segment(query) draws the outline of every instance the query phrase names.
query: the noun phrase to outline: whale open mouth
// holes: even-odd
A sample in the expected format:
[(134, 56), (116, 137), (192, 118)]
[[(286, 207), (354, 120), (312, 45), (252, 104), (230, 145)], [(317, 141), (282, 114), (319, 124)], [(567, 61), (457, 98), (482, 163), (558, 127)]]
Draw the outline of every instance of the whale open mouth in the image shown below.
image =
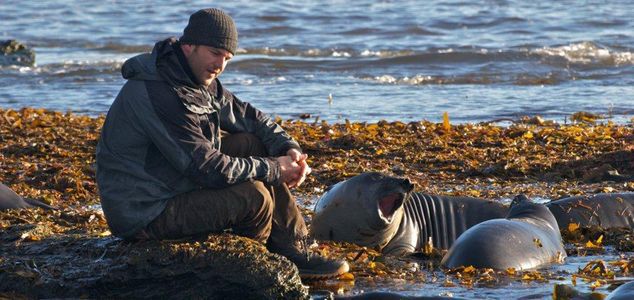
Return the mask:
[(383, 218), (390, 221), (396, 210), (400, 208), (403, 203), (404, 199), (403, 194), (399, 193), (393, 193), (385, 196), (380, 199), (378, 203), (380, 213)]

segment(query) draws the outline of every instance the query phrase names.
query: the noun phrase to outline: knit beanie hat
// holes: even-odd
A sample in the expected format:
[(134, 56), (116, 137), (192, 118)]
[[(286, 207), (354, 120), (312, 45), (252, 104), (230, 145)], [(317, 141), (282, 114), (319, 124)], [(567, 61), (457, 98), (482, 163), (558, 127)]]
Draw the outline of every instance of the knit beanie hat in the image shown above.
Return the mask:
[(213, 8), (209, 8), (200, 10), (191, 15), (187, 26), (185, 27), (183, 35), (179, 41), (184, 44), (203, 45), (225, 49), (234, 55), (237, 48), (238, 40), (238, 33), (233, 19), (227, 14), (221, 10)]

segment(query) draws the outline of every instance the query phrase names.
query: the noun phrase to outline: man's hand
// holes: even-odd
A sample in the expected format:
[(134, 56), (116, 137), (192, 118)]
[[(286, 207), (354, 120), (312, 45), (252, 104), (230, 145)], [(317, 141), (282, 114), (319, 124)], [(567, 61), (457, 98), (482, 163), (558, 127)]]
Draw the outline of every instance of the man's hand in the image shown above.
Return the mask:
[(302, 153), (296, 149), (289, 149), (286, 154), (291, 157), (294, 161), (298, 163), (301, 168), (300, 172), (300, 176), (298, 177), (296, 182), (292, 182), (288, 184), (290, 188), (297, 187), (301, 185), (305, 180), (307, 176), (311, 173), (312, 169), (308, 166), (307, 161), (308, 155)]
[(291, 158), (293, 161), (298, 162), (301, 160), (306, 160), (308, 156), (306, 155), (308, 154), (302, 154), (301, 152), (296, 149), (289, 149), (286, 154), (291, 157)]
[(277, 159), (280, 163), (282, 180), (284, 182), (291, 188), (299, 186), (303, 183), (307, 175), (311, 173), (311, 169), (308, 165), (306, 161), (308, 155), (302, 153), (295, 149), (291, 149), (287, 151), (287, 156), (278, 157)]

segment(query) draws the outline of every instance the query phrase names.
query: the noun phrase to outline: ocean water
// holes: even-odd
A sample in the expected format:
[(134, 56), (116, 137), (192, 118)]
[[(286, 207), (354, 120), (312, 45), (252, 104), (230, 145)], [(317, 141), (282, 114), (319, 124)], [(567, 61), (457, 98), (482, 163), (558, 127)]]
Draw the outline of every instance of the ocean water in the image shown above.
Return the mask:
[(634, 112), (634, 0), (531, 1), (509, 0), (451, 1), (347, 1), (339, 0), (307, 2), (282, 0), (264, 1), (175, 1), (59, 0), (49, 1), (0, 2), (0, 39), (18, 39), (36, 50), (36, 67), (0, 66), (0, 108), (31, 106), (95, 115), (106, 113), (123, 82), (119, 69), (126, 58), (150, 50), (155, 42), (171, 36), (180, 36), (190, 14), (200, 8), (214, 6), (224, 9), (234, 17), (240, 33), (239, 52), (221, 76), (223, 83), (241, 99), (250, 102), (268, 114), (294, 120), (303, 114), (331, 122), (352, 121), (396, 121), (441, 120), (443, 112), (448, 112), (452, 122), (472, 122), (537, 115), (563, 122), (574, 112), (585, 111), (601, 114), (618, 123), (630, 123)]

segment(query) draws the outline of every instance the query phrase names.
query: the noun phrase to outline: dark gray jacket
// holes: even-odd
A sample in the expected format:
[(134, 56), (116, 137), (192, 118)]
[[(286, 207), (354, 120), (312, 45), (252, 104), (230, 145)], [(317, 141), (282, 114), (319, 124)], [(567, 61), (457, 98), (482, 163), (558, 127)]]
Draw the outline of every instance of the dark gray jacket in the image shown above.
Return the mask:
[(220, 129), (229, 133), (246, 132), (253, 133), (261, 139), (271, 156), (283, 155), (291, 148), (301, 149), (297, 143), (267, 116), (249, 104), (241, 101), (222, 86), (218, 80), (207, 88), (197, 83), (175, 39), (169, 39), (156, 44), (151, 54), (141, 54), (126, 61), (122, 68), (123, 77), (128, 80), (114, 101), (107, 115), (97, 148), (97, 181), (104, 213), (113, 234), (125, 238), (133, 237), (163, 211), (169, 199), (179, 194), (202, 188), (218, 189), (249, 180), (259, 180), (274, 184), (280, 180), (279, 164), (272, 158), (256, 157), (241, 158), (224, 155), (220, 151)]

